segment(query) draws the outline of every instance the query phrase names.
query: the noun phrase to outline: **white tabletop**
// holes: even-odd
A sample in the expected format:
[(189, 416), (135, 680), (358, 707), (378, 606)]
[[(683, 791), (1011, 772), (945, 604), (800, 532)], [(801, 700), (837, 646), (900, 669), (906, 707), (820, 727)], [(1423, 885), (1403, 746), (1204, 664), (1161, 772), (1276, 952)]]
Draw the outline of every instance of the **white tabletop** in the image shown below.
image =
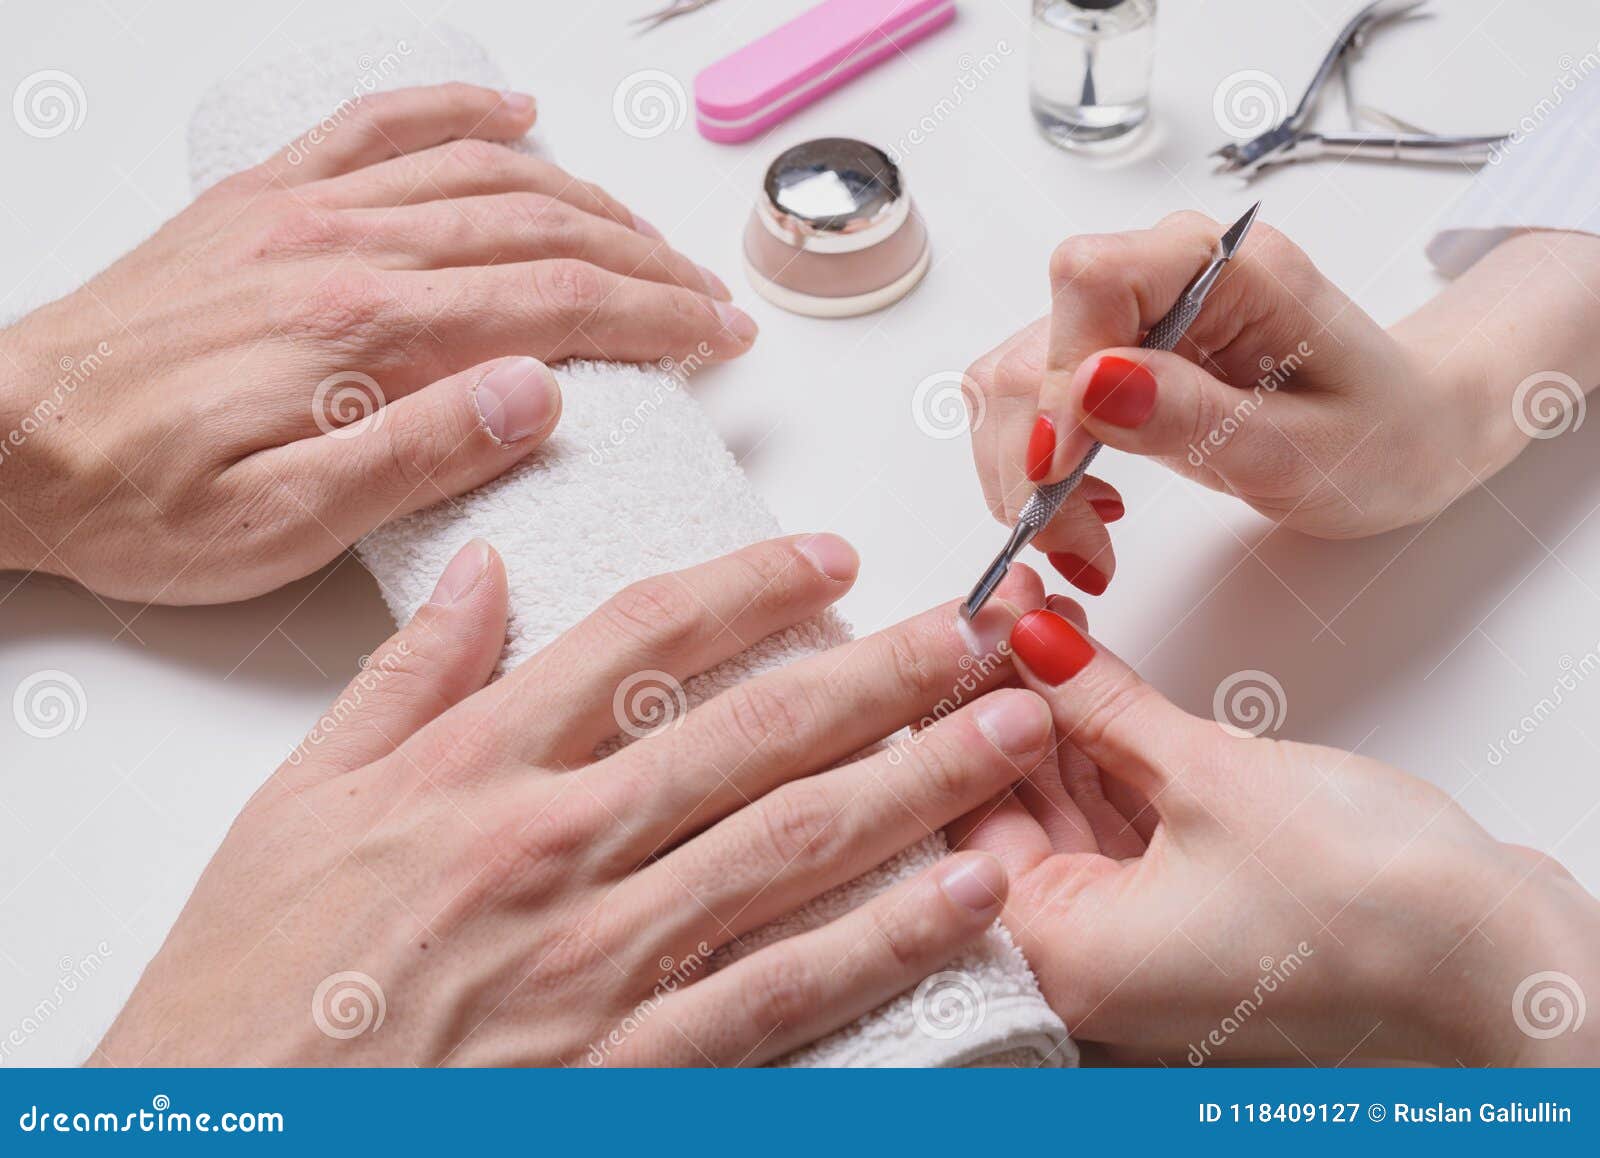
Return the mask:
[[(1066, 235), (1142, 226), (1186, 206), (1231, 220), (1252, 198), (1368, 311), (1393, 321), (1439, 288), (1421, 252), (1432, 224), (1469, 179), (1460, 171), (1326, 163), (1277, 172), (1250, 189), (1212, 173), (1204, 155), (1224, 140), (1212, 111), (1218, 84), (1241, 69), (1265, 70), (1294, 97), (1355, 0), (1233, 0), (1163, 5), (1157, 63), (1156, 132), (1132, 158), (1093, 164), (1058, 153), (1035, 134), (1026, 106), (1028, 31), (1026, 0), (964, 0), (957, 23), (785, 123), (758, 146), (714, 146), (691, 123), (644, 141), (623, 133), (611, 115), (614, 90), (634, 70), (660, 68), (688, 87), (697, 69), (805, 6), (803, 0), (725, 0), (638, 39), (621, 26), (650, 0), (524, 4), (410, 1), (418, 19), (444, 18), (490, 44), (514, 84), (539, 95), (544, 132), (567, 167), (608, 187), (726, 279), (764, 328), (756, 350), (739, 364), (699, 375), (700, 397), (787, 529), (840, 531), (862, 550), (864, 572), (843, 610), (865, 632), (965, 591), (1004, 536), (983, 507), (964, 438), (931, 438), (913, 418), (912, 392), (929, 374), (956, 371), (1045, 308), (1047, 253)], [(1108, 454), (1098, 466), (1127, 496), (1129, 515), (1112, 529), (1120, 565), (1111, 591), (1089, 603), (1094, 631), (1187, 708), (1209, 714), (1218, 682), (1245, 668), (1269, 672), (1285, 689), (1284, 736), (1355, 748), (1438, 782), (1500, 837), (1553, 851), (1592, 888), (1600, 887), (1600, 680), (1582, 682), (1501, 761), (1488, 753), (1600, 645), (1600, 421), (1546, 443), (1431, 525), (1356, 543), (1322, 543), (1286, 532), (1145, 462)], [(308, 581), (247, 604), (205, 609), (137, 608), (40, 580), (0, 587), (0, 696), (47, 668), (68, 672), (84, 689), (80, 726), (52, 739), (31, 738), (0, 710), (0, 1064), (73, 1062), (85, 1055), (157, 946), (236, 810), (391, 626), (371, 580), (350, 560), (327, 582)], [(72, 284), (138, 241), (186, 200), (185, 122), (201, 91), (236, 67), (393, 15), (388, 3), (232, 5), (73, 5), (14, 0), (0, 44), (0, 96), (41, 68), (69, 71), (86, 94), (84, 124), (52, 140), (34, 140), (0, 117), (2, 294), (25, 280)], [(786, 316), (753, 296), (738, 277), (739, 228), (767, 159), (789, 143), (843, 134), (905, 149), (904, 170), (933, 235), (936, 264), (922, 287), (897, 307), (864, 319), (822, 322)], [(1358, 66), (1361, 100), (1443, 132), (1511, 127), (1600, 41), (1600, 12), (1587, 0), (1451, 0), (1437, 16), (1381, 35)], [(90, 955), (102, 963), (65, 993), (60, 977)]]

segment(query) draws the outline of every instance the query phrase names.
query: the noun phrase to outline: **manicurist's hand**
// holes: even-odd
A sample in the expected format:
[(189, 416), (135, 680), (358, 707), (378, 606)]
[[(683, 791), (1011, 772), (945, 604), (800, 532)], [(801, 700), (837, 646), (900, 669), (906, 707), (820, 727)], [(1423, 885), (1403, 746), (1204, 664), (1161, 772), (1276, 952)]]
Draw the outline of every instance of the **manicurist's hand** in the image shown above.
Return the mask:
[(1197, 1065), (1218, 1059), (1340, 1060), (1356, 1057), (1458, 1064), (1558, 1064), (1600, 1061), (1600, 1025), (1577, 1010), (1600, 989), (1600, 905), (1555, 862), (1531, 850), (1495, 841), (1440, 790), (1371, 759), (1321, 747), (1234, 734), (1176, 708), (1080, 629), (1082, 611), (1060, 596), (1021, 618), (1011, 636), (1021, 680), (1048, 700), (1061, 744), (1060, 775), (1043, 763), (1016, 791), (958, 825), (963, 847), (990, 851), (1004, 862), (1012, 880), (1004, 918), (1074, 1037), (1106, 1045), (1120, 1059)]
[(718, 280), (675, 251), (619, 201), (551, 164), (494, 142), (522, 137), (534, 120), (533, 98), (458, 84), (366, 96), (326, 133), (305, 137), (265, 163), (218, 184), (133, 252), (79, 290), (0, 333), (0, 484), (0, 568), (34, 569), (69, 577), (106, 596), (170, 603), (221, 602), (255, 595), (315, 570), (377, 524), (493, 479), (540, 444), (558, 421), (560, 394), (544, 363), (573, 356), (644, 362), (666, 356), (733, 357), (748, 349), (756, 330)]
[[(629, 588), (503, 680), (485, 687), (502, 649), (507, 581), (500, 559), (482, 542), (465, 546), (414, 620), (374, 653), (370, 667), (243, 810), (93, 1061), (109, 1064), (576, 1064), (726, 1065), (762, 1063), (821, 1036), (921, 980), (994, 923), (1007, 889), (1000, 863), (983, 853), (959, 854), (820, 928), (760, 949), (711, 974), (709, 955), (915, 842), (1052, 759), (1050, 711), (1036, 693), (1012, 687), (970, 698), (1011, 677), (1000, 650), (1026, 594), (1009, 584), (972, 631), (957, 631), (953, 605), (746, 683), (683, 714), (678, 683), (823, 610), (852, 585), (858, 559), (842, 539), (824, 535), (776, 540)], [(896, 746), (835, 767), (888, 733), (939, 716)], [(650, 719), (663, 726), (602, 759), (596, 746)]]
[[(984, 397), (985, 417), (974, 432), (974, 454), (986, 496), (995, 515), (1011, 521), (1036, 484), (1065, 478), (1096, 440), (1117, 451), (1154, 457), (1186, 477), (1235, 495), (1275, 522), (1323, 538), (1364, 536), (1426, 519), (1511, 460), (1550, 420), (1561, 421), (1561, 400), (1523, 385), (1530, 375), (1564, 376), (1579, 385), (1566, 401), (1568, 423), (1582, 391), (1600, 380), (1600, 345), (1589, 339), (1600, 320), (1600, 239), (1577, 234), (1526, 234), (1506, 242), (1418, 312), (1386, 331), (1321, 273), (1303, 251), (1264, 221), (1258, 221), (1178, 348), (1170, 353), (1136, 349), (1143, 332), (1164, 315), (1206, 261), (1225, 226), (1198, 214), (1182, 212), (1145, 231), (1069, 238), (1050, 259), (1052, 312), (984, 357), (968, 371)], [(1103, 523), (1123, 513), (1121, 503), (1103, 482), (1088, 480), (1036, 543), (1079, 588), (1098, 595), (1110, 580), (1116, 561)], [(1102, 474), (1116, 470), (1114, 453), (1096, 463)]]

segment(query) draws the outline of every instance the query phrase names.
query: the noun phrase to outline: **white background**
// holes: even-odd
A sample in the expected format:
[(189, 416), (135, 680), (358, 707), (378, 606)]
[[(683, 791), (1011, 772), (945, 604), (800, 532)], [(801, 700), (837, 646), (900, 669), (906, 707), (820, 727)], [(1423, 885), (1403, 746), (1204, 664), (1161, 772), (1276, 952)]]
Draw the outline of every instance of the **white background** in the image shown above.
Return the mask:
[[(757, 350), (737, 365), (698, 375), (696, 389), (788, 530), (835, 529), (861, 548), (864, 573), (843, 609), (863, 632), (965, 591), (1004, 536), (983, 509), (964, 438), (932, 439), (913, 420), (911, 393), (928, 374), (957, 370), (1044, 309), (1048, 251), (1066, 235), (1142, 226), (1185, 206), (1231, 220), (1252, 198), (1380, 321), (1398, 318), (1439, 288), (1421, 252), (1434, 223), (1470, 179), (1464, 172), (1326, 163), (1275, 173), (1251, 188), (1212, 173), (1204, 155), (1224, 140), (1211, 108), (1220, 82), (1241, 69), (1268, 71), (1295, 97), (1354, 0), (1167, 0), (1160, 17), (1155, 133), (1133, 158), (1093, 164), (1058, 153), (1035, 135), (1026, 107), (1027, 3), (963, 0), (956, 24), (784, 124), (758, 145), (712, 146), (686, 124), (647, 142), (628, 137), (612, 119), (612, 92), (635, 69), (662, 68), (689, 86), (697, 69), (805, 6), (797, 0), (724, 0), (642, 38), (624, 32), (624, 20), (651, 1), (232, 4), (8, 1), (0, 11), (0, 97), (41, 68), (71, 72), (87, 96), (83, 126), (52, 140), (33, 140), (0, 114), (0, 310), (15, 312), (47, 285), (67, 288), (137, 242), (187, 200), (185, 124), (200, 93), (238, 69), (384, 18), (447, 19), (487, 43), (514, 84), (540, 97), (542, 131), (568, 168), (611, 189), (729, 283), (764, 328)], [(1600, 884), (1600, 686), (1585, 685), (1500, 766), (1486, 753), (1600, 638), (1600, 420), (1545, 444), (1432, 524), (1353, 544), (1305, 540), (1143, 462), (1108, 454), (1099, 467), (1127, 496), (1129, 516), (1113, 528), (1120, 570), (1107, 596), (1088, 602), (1095, 632), (1188, 708), (1208, 714), (1218, 681), (1243, 668), (1269, 671), (1286, 689), (1285, 736), (1356, 748), (1438, 782), (1499, 836), (1556, 852), (1592, 889)], [(0, 1039), (53, 991), (62, 963), (108, 946), (107, 963), (6, 1060), (69, 1064), (86, 1054), (155, 949), (232, 816), (391, 626), (371, 580), (349, 560), (332, 577), (229, 608), (169, 609), (106, 603), (54, 581), (0, 583), (0, 699), (39, 669), (65, 669), (84, 686), (86, 708), (75, 732), (33, 740), (0, 709)], [(780, 148), (814, 135), (848, 134), (890, 146), (957, 91), (961, 105), (909, 151), (903, 167), (935, 240), (935, 265), (923, 287), (894, 309), (860, 320), (819, 322), (785, 316), (754, 297), (738, 277), (738, 231), (767, 160)], [(1436, 0), (1440, 15), (1383, 34), (1358, 66), (1361, 99), (1439, 131), (1486, 131), (1515, 125), (1600, 38), (1600, 14), (1588, 0)], [(1000, 64), (969, 93), (956, 78), (988, 53)]]

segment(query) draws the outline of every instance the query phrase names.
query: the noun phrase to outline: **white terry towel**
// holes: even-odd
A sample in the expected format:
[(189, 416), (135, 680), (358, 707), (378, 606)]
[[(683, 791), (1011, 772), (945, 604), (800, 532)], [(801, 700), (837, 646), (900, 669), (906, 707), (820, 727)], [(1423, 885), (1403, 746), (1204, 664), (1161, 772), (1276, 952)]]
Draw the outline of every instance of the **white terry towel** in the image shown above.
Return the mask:
[[(404, 623), (425, 600), (447, 560), (469, 538), (480, 535), (503, 553), (510, 579), (511, 621), (506, 666), (519, 664), (630, 581), (702, 562), (781, 531), (672, 367), (573, 363), (557, 370), (565, 402), (561, 423), (546, 450), (469, 496), (402, 519), (367, 536), (355, 550), (376, 577), (394, 617)], [(504, 89), (504, 78), (473, 39), (445, 26), (394, 37), (378, 32), (355, 41), (325, 45), (231, 77), (204, 97), (190, 124), (190, 170), (194, 192), (266, 158), (367, 85), (386, 88), (460, 80)], [(1077, 1051), (1038, 991), (1030, 969), (1004, 929), (997, 924), (979, 946), (918, 987), (823, 1040), (788, 1056), (784, 1063), (805, 1066), (937, 1066), (970, 1064), (1075, 1065)], [(935, 862), (948, 848), (938, 832), (882, 866), (743, 940), (739, 954), (834, 918), (886, 886)], [(851, 638), (841, 619), (832, 612), (762, 642), (686, 686), (690, 704), (697, 703), (754, 675)]]

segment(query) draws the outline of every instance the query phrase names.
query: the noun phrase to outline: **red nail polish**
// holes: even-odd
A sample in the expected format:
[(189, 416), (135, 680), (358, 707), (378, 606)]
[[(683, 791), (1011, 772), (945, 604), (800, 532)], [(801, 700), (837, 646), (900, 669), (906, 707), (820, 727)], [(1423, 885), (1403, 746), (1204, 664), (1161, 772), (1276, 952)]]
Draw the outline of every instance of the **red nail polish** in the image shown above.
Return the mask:
[(1083, 406), (1086, 412), (1105, 422), (1125, 428), (1135, 428), (1143, 424), (1154, 410), (1156, 398), (1156, 380), (1149, 370), (1140, 364), (1121, 357), (1107, 356), (1101, 359), (1094, 370), (1084, 396)]
[(1049, 553), (1047, 557), (1052, 566), (1066, 579), (1080, 589), (1092, 595), (1102, 595), (1110, 583), (1108, 577), (1081, 557), (1070, 553)]
[(1032, 430), (1027, 450), (1026, 467), (1028, 480), (1035, 482), (1042, 481), (1049, 473), (1056, 449), (1056, 434), (1053, 422), (1049, 416), (1040, 414)]
[(1072, 624), (1065, 619), (1047, 610), (1032, 610), (1021, 616), (1013, 628), (1010, 639), (1012, 649), (1035, 675), (1052, 686), (1061, 684), (1081, 671), (1094, 657), (1094, 649)]
[(1090, 504), (1104, 524), (1114, 522), (1122, 518), (1126, 512), (1124, 503), (1119, 499), (1108, 499), (1091, 500)]

